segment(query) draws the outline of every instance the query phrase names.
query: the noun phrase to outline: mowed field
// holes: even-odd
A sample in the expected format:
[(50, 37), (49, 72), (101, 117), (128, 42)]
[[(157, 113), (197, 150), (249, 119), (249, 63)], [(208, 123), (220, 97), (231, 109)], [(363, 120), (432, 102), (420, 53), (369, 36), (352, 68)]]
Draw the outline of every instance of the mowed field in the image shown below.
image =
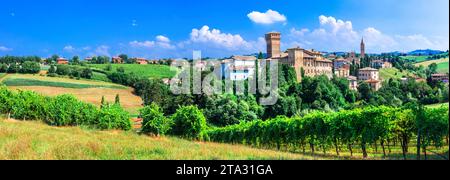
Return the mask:
[(413, 74), (407, 71), (400, 72), (400, 70), (396, 68), (384, 68), (380, 69), (380, 78), (383, 80), (388, 80), (392, 78), (395, 79), (399, 79), (403, 77), (408, 77), (413, 76)]
[(101, 103), (102, 96), (104, 96), (106, 101), (110, 102), (114, 102), (117, 94), (119, 94), (122, 106), (129, 112), (134, 115), (138, 113), (138, 109), (142, 108), (142, 100), (140, 97), (133, 94), (134, 89), (127, 87), (107, 82), (86, 80), (80, 80), (65, 78), (58, 78), (35, 75), (13, 74), (9, 74), (0, 79), (0, 82), (9, 88), (15, 90), (30, 90), (48, 96), (55, 96), (63, 94), (72, 94), (82, 101), (94, 104), (99, 106)]
[[(176, 75), (177, 71), (166, 65), (160, 65), (150, 64), (146, 65), (132, 64), (111, 64), (113, 71), (117, 70), (118, 67), (123, 67), (126, 73), (130, 73), (132, 72), (139, 76), (143, 77), (152, 78), (172, 78)], [(107, 64), (91, 64), (88, 66), (102, 70), (106, 70), (104, 69), (109, 65)]]
[(137, 134), (133, 132), (111, 131), (98, 131), (85, 129), (77, 127), (60, 128), (48, 126), (39, 122), (26, 122), (11, 120), (6, 120), (0, 117), (0, 160), (19, 160), (23, 159), (30, 160), (114, 160), (203, 160), (235, 160), (298, 159), (314, 159), (314, 157), (297, 154), (257, 149), (252, 148), (239, 145), (230, 145), (213, 143), (195, 142), (172, 137), (151, 137)]
[(414, 65), (419, 66), (428, 67), (430, 64), (435, 63), (439, 66), (438, 67), (437, 71), (440, 73), (448, 73), (449, 71), (449, 58), (444, 58), (442, 59), (429, 61), (425, 61), (420, 63), (417, 63)]

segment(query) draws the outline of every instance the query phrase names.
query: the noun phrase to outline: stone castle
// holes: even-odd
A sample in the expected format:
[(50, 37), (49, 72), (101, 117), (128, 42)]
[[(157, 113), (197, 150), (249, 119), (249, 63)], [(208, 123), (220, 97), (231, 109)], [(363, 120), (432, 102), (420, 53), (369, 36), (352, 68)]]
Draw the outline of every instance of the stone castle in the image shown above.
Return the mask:
[(265, 37), (267, 45), (267, 58), (270, 60), (279, 60), (281, 63), (289, 65), (295, 69), (297, 76), (297, 81), (300, 82), (302, 81), (302, 70), (305, 76), (311, 76), (325, 75), (330, 78), (334, 75), (332, 74), (333, 62), (327, 59), (319, 52), (313, 50), (309, 50), (303, 49), (299, 47), (291, 48), (284, 52), (281, 51), (281, 33), (275, 32), (271, 32), (267, 34), (266, 33)]

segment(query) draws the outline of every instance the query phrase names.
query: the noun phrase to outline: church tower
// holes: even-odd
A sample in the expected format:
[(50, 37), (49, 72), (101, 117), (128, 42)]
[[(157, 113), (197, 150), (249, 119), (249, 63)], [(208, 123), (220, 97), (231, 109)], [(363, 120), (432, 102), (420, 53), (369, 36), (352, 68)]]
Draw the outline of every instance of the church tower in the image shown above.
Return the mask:
[(265, 35), (265, 39), (267, 44), (267, 58), (278, 57), (281, 55), (281, 41), (281, 34), (278, 32), (272, 32)]
[(361, 50), (361, 58), (365, 58), (366, 54), (365, 47), (364, 39), (362, 37), (361, 46), (360, 44)]

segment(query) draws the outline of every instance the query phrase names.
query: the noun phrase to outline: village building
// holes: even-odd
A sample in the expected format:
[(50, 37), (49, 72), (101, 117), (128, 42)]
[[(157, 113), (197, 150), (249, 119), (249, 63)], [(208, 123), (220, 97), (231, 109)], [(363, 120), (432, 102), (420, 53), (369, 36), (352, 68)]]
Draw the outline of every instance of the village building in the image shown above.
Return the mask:
[(334, 70), (334, 72), (337, 78), (338, 77), (344, 77), (342, 78), (349, 77), (350, 75), (350, 65), (348, 64), (346, 64), (342, 66), (341, 67)]
[(63, 58), (58, 58), (57, 60), (57, 64), (69, 64), (69, 61), (67, 59)]
[(372, 67), (375, 68), (379, 69), (386, 68), (390, 68), (394, 67), (392, 65), (392, 63), (386, 61), (380, 60), (376, 60), (372, 62)]
[(363, 81), (364, 81), (370, 85), (375, 91), (378, 91), (381, 87), (381, 82), (379, 78), (379, 73), (378, 69), (368, 67), (366, 68), (359, 69), (358, 76), (358, 80)]
[(135, 60), (137, 64), (143, 65), (147, 65), (148, 63), (148, 61), (144, 58), (136, 58)]
[(115, 64), (123, 64), (124, 62), (122, 58), (118, 57), (112, 57), (112, 62)]
[(438, 81), (446, 83), (449, 83), (449, 78), (448, 74), (433, 74), (432, 73), (431, 78), (433, 81)]
[(358, 86), (357, 77), (353, 76), (348, 76), (347, 79), (349, 82), (349, 88), (352, 90), (356, 91), (358, 90)]
[[(351, 64), (360, 65), (361, 60), (359, 59), (361, 58), (357, 58), (356, 54), (353, 50), (352, 52), (348, 53), (348, 55), (346, 59), (347, 62)], [(362, 47), (361, 49), (365, 48), (366, 47)]]
[(270, 60), (279, 60), (280, 63), (286, 64), (294, 68), (297, 75), (297, 81), (301, 83), (302, 77), (302, 70), (305, 76), (312, 76), (325, 75), (330, 78), (332, 77), (333, 73), (332, 74), (333, 62), (327, 59), (319, 52), (313, 50), (309, 50), (303, 49), (299, 47), (291, 48), (284, 52), (281, 52), (280, 46), (281, 42), (281, 34), (278, 32), (271, 32), (267, 34), (266, 33), (265, 37), (267, 45), (267, 58)]
[(255, 71), (255, 65), (257, 58), (253, 56), (239, 56), (235, 55), (237, 56), (233, 56), (229, 59), (222, 60), (222, 72), (224, 72), (224, 77), (231, 80), (236, 81), (245, 80), (254, 75)]

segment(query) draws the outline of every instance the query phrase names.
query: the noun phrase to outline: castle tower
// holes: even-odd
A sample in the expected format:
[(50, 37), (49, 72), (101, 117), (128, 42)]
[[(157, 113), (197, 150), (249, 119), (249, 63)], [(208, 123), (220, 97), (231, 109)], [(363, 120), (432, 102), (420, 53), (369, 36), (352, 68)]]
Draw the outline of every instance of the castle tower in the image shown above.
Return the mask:
[(281, 55), (281, 37), (281, 33), (277, 32), (273, 32), (266, 34), (265, 37), (267, 45), (267, 58), (278, 57)]
[(363, 37), (362, 39), (361, 44), (360, 48), (361, 46), (361, 58), (365, 58), (366, 53), (365, 50), (365, 45)]

